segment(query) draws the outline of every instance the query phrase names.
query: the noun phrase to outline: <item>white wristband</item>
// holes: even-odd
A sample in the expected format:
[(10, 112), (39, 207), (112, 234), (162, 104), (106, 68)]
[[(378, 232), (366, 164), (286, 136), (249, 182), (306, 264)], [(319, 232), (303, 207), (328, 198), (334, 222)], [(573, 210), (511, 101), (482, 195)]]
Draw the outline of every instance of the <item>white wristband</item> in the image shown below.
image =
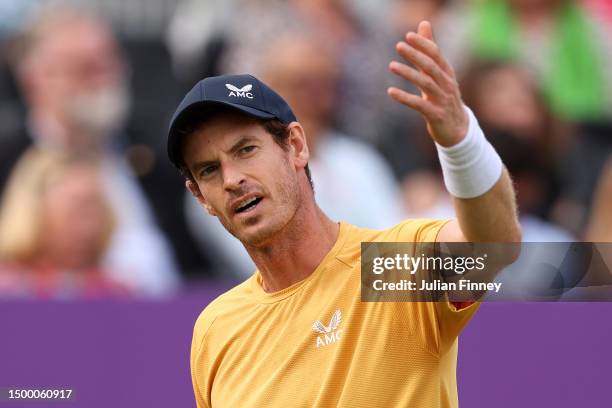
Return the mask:
[(454, 196), (460, 198), (474, 198), (482, 195), (488, 191), (494, 186), (501, 176), (503, 165), (501, 159), (493, 147), (486, 139), (473, 112), (466, 105), (465, 109), (469, 116), (469, 127), (465, 138), (454, 146), (446, 147), (436, 144), (438, 155), (440, 161), (447, 190)]

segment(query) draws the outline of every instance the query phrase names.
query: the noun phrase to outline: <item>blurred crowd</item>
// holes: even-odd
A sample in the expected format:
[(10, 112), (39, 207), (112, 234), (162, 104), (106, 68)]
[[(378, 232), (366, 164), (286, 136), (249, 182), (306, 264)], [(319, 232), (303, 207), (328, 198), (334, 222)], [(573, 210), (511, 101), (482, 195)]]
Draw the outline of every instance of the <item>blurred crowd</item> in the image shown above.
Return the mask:
[(175, 3), (161, 0), (125, 0), (120, 10), (103, 1), (0, 0), (0, 287), (0, 297), (73, 298), (164, 297), (200, 279), (240, 281), (255, 270), (243, 247), (186, 192), (181, 176), (166, 159), (165, 140), (168, 121), (183, 94), (203, 77), (225, 73), (253, 73), (286, 98), (306, 131), (312, 155), (310, 165), (318, 203), (332, 218), (371, 228), (386, 228), (409, 217), (453, 217), (452, 200), (444, 189), (435, 149), (420, 116), (386, 97), (387, 86), (398, 85), (417, 93), (418, 89), (393, 77), (386, 67), (396, 57), (393, 45), (422, 20), (431, 20), (438, 45), (454, 67), (466, 104), (475, 112), (485, 133), (502, 157), (515, 182), (525, 241), (612, 241), (612, 68), (612, 0), (184, 0)]

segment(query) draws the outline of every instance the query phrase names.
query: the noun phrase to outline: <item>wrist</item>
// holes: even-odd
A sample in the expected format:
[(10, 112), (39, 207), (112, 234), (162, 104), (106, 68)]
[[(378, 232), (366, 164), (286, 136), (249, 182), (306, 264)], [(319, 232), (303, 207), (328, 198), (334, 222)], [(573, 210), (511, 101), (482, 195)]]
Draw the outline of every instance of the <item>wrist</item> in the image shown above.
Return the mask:
[(473, 112), (468, 107), (464, 107), (468, 116), (468, 129), (463, 139), (456, 144), (449, 147), (445, 147), (436, 143), (439, 159), (442, 167), (446, 189), (454, 196), (460, 198), (475, 198), (489, 191), (501, 176), (503, 165), (501, 159), (490, 143), (486, 139)]
[(463, 122), (460, 126), (460, 129), (443, 141), (436, 141), (436, 144), (444, 148), (450, 148), (455, 146), (463, 141), (466, 137), (468, 133), (470, 124), (470, 112), (468, 108), (464, 106)]

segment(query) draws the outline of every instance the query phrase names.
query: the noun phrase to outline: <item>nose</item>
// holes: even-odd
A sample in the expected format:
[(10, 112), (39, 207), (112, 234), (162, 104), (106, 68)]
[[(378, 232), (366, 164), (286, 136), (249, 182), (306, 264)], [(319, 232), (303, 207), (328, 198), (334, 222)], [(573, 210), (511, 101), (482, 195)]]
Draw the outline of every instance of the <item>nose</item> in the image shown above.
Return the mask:
[(234, 191), (240, 188), (241, 184), (245, 182), (245, 176), (237, 167), (230, 164), (225, 164), (222, 169), (223, 183), (223, 188), (227, 191)]

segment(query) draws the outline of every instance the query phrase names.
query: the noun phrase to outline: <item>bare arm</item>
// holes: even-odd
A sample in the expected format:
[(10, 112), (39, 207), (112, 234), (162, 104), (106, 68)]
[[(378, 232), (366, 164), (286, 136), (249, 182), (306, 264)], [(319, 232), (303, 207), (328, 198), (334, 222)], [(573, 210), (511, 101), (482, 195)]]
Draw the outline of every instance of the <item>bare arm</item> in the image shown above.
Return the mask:
[(440, 231), (437, 238), (439, 242), (519, 242), (521, 238), (521, 231), (517, 216), (514, 191), (510, 178), (505, 168), (501, 177), (492, 189), (480, 197), (468, 199), (453, 198), (454, 206), (457, 218), (444, 226)]
[[(394, 100), (420, 112), (426, 121), (429, 134), (437, 144), (446, 147), (454, 146), (464, 139), (468, 130), (469, 117), (465, 110), (454, 71), (446, 59), (442, 56), (438, 47), (433, 38), (431, 26), (428, 22), (422, 22), (419, 26), (418, 33), (407, 33), (405, 42), (397, 43), (397, 51), (406, 61), (410, 61), (417, 69), (396, 61), (392, 62), (389, 67), (392, 72), (419, 87), (421, 95), (414, 95), (397, 88), (389, 88), (388, 93)], [(466, 199), (453, 197), (457, 218), (443, 227), (438, 236), (439, 242), (518, 242), (521, 238), (521, 231), (516, 208), (515, 193), (508, 172), (504, 169), (497, 183), (488, 191), (478, 197)]]

